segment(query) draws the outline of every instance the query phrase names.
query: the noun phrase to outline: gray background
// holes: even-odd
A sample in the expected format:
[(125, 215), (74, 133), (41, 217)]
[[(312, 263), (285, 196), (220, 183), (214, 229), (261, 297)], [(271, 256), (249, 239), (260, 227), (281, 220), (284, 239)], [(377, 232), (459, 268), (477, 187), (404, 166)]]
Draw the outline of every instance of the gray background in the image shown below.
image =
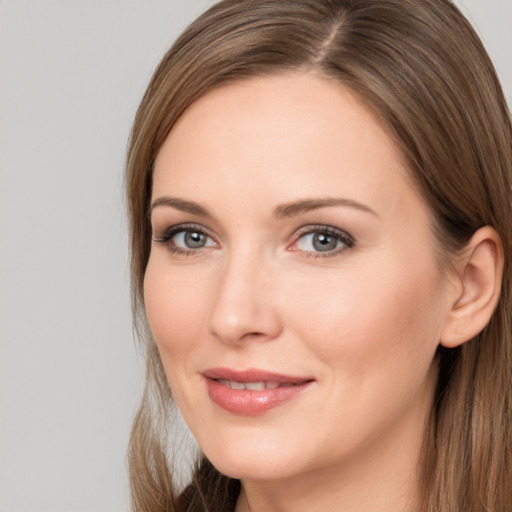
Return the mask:
[[(123, 162), (131, 120), (152, 71), (166, 48), (191, 19), (213, 2), (209, 0), (0, 0), (0, 302), (0, 512), (114, 512), (127, 510), (128, 498), (125, 457), (130, 422), (141, 388), (142, 361), (137, 360), (131, 329), (125, 224), (122, 190)], [(512, 0), (465, 0), (458, 2), (477, 27), (496, 64), (510, 102), (512, 98)]]

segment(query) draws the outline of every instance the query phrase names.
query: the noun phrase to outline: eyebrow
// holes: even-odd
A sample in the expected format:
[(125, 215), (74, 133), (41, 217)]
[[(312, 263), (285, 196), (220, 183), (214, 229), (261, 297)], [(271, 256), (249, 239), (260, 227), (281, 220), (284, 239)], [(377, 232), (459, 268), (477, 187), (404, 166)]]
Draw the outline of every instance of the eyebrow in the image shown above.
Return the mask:
[(329, 207), (341, 206), (353, 208), (373, 215), (378, 217), (378, 214), (372, 209), (366, 205), (355, 200), (344, 198), (314, 198), (310, 199), (305, 199), (279, 205), (274, 210), (273, 215), (277, 218), (286, 218), (295, 216), (303, 213), (322, 208)]
[(207, 218), (212, 218), (211, 214), (208, 210), (197, 203), (180, 198), (164, 196), (154, 200), (151, 205), (149, 214), (152, 212), (154, 208), (161, 206), (167, 206), (188, 213)]
[[(304, 199), (278, 205), (273, 212), (273, 216), (277, 219), (287, 218), (318, 209), (328, 207), (342, 206), (356, 209), (373, 215), (378, 217), (378, 214), (372, 209), (366, 205), (355, 200), (344, 198), (313, 198), (309, 199)], [(213, 218), (213, 216), (206, 208), (195, 202), (175, 197), (164, 196), (154, 200), (151, 204), (150, 213), (155, 208), (162, 206), (170, 207), (188, 213), (207, 218)]]

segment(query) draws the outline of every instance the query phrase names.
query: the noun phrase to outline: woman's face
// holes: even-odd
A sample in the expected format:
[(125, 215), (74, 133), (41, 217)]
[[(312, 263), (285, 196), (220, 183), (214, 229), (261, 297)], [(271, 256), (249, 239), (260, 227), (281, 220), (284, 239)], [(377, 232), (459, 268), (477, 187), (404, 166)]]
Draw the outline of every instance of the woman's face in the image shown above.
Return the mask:
[(225, 85), (204, 95), (188, 109), (173, 128), (158, 155), (154, 169), (151, 221), (154, 236), (145, 278), (145, 299), (148, 318), (176, 403), (204, 453), (222, 473), (238, 478), (275, 479), (348, 467), (365, 461), (371, 465), (399, 458), (402, 465), (419, 452), (424, 424), (430, 409), (436, 374), (432, 363), (454, 291), (437, 262), (428, 209), (409, 180), (401, 154), (387, 132), (355, 96), (341, 86), (308, 74), (288, 74)]

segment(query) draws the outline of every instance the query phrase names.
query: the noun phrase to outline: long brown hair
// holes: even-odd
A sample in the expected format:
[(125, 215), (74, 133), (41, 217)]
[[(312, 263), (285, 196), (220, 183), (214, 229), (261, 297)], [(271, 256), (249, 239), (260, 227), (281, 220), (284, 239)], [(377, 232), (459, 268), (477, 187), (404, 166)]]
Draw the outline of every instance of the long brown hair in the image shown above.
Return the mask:
[(128, 152), (126, 176), (131, 238), (131, 268), (135, 325), (145, 350), (147, 364), (145, 392), (132, 429), (129, 458), (133, 511), (140, 512), (233, 510), (240, 484), (218, 473), (208, 461), (200, 457), (188, 487), (180, 495), (176, 492), (169, 454), (173, 402), (162, 365), (146, 323), (143, 299), (143, 279), (150, 250), (151, 228), (147, 217), (152, 185), (152, 166), (158, 151), (179, 116), (202, 94), (226, 82), (286, 71), (312, 71), (352, 89), (380, 118), (405, 154), (411, 175), (431, 208), (438, 248), (446, 255), (461, 248), (478, 228), (489, 224), (502, 236), (506, 263), (499, 305), (485, 330), (458, 349), (438, 349), (439, 377), (435, 403), (426, 433), (422, 473), (422, 512), (503, 512), (512, 510), (512, 279), (512, 130), (510, 116), (496, 73), (477, 35), (456, 7), (448, 0), (223, 0), (192, 23), (163, 58), (153, 76), (136, 115)]

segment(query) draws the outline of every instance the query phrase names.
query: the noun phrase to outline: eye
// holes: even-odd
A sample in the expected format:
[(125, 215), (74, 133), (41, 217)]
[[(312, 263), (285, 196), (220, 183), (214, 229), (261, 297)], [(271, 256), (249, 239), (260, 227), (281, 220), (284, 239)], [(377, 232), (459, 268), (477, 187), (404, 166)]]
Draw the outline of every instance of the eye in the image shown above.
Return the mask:
[(328, 226), (309, 226), (300, 231), (297, 239), (289, 249), (293, 251), (299, 251), (307, 253), (314, 257), (325, 257), (335, 255), (354, 245), (354, 238), (349, 234), (342, 230)]
[(208, 247), (216, 247), (217, 243), (201, 228), (198, 226), (187, 226), (182, 225), (169, 228), (159, 237), (155, 238), (155, 242), (166, 245), (169, 250), (174, 253), (185, 254)]
[(199, 249), (205, 247), (209, 245), (215, 245), (211, 243), (212, 241), (206, 234), (198, 231), (187, 230), (176, 233), (172, 238), (173, 244), (177, 247), (188, 249)]

